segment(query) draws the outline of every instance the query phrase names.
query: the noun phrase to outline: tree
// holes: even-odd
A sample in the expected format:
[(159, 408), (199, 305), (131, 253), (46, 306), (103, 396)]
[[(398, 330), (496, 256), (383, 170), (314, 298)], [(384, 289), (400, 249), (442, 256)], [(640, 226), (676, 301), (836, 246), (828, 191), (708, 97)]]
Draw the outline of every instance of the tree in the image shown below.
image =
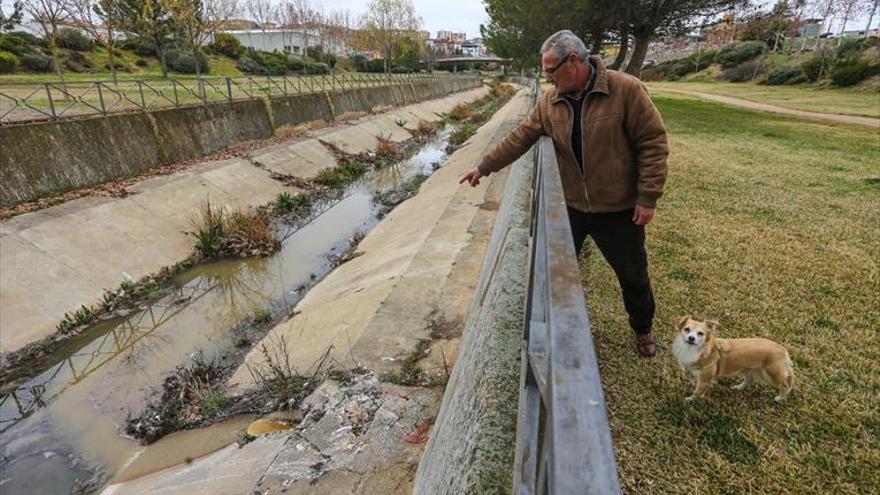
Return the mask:
[(779, 0), (775, 5), (771, 12), (759, 12), (752, 15), (746, 20), (746, 25), (741, 35), (741, 40), (754, 40), (763, 41), (769, 47), (776, 50), (781, 39), (791, 26), (793, 22), (788, 3), (784, 0)]
[(118, 21), (119, 17), (118, 0), (68, 0), (67, 7), (69, 15), (78, 27), (95, 39), (102, 39), (101, 35), (105, 34), (112, 80), (115, 85), (118, 81), (115, 58), (116, 36), (118, 29)]
[(631, 6), (630, 28), (635, 41), (632, 56), (625, 70), (629, 74), (639, 76), (650, 42), (659, 35), (675, 35), (686, 31), (695, 18), (717, 15), (738, 5), (747, 4), (749, 0), (634, 0), (630, 2)]
[(367, 33), (372, 43), (381, 50), (383, 56), (385, 73), (389, 70), (388, 62), (394, 55), (394, 49), (402, 36), (419, 31), (422, 23), (415, 10), (412, 0), (371, 0), (367, 7), (367, 11), (361, 18), (362, 27)]
[(23, 3), (19, 0), (17, 0), (12, 3), (12, 13), (6, 14), (3, 10), (2, 2), (0, 2), (0, 32), (7, 30), (12, 30), (17, 25), (21, 23), (23, 12)]
[[(256, 22), (259, 26), (260, 30), (264, 33), (263, 40), (265, 40), (265, 33), (267, 24), (271, 21), (276, 14), (270, 0), (245, 0), (245, 7), (250, 18)], [(266, 48), (264, 43), (263, 49)]]
[(171, 14), (168, 9), (166, 0), (117, 0), (120, 15), (119, 19), (120, 25), (124, 31), (150, 40), (157, 51), (163, 78), (167, 78), (168, 69), (166, 59), (166, 54), (174, 27)]
[(59, 56), (57, 41), (61, 24), (69, 20), (67, 0), (30, 0), (25, 6), (25, 10), (33, 20), (40, 28), (52, 54), (52, 61), (61, 83), (62, 87), (66, 93), (64, 79), (63, 68)]
[(164, 0), (166, 6), (170, 15), (174, 30), (179, 40), (183, 41), (192, 54), (197, 77), (201, 75), (201, 63), (204, 44), (211, 38), (217, 30), (237, 12), (238, 8), (237, 0)]
[(843, 34), (845, 31), (847, 23), (860, 13), (864, 6), (864, 0), (838, 0), (838, 8), (842, 18), (841, 23), (841, 27), (839, 32), (838, 45), (839, 46), (843, 38)]
[(865, 32), (864, 37), (868, 37), (872, 21), (877, 9), (880, 4), (880, 0), (865, 0), (869, 8), (870, 6), (870, 12), (867, 23), (865, 28)]

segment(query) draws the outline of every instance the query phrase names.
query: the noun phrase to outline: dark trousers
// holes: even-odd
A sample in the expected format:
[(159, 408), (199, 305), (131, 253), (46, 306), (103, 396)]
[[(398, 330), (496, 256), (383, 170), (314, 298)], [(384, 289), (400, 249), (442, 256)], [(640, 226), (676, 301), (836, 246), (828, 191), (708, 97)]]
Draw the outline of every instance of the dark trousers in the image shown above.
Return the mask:
[(645, 248), (645, 228), (632, 222), (633, 210), (609, 213), (587, 213), (568, 208), (569, 219), (576, 251), (579, 257), (586, 236), (590, 235), (617, 276), (622, 292), (625, 308), (629, 316), (629, 325), (638, 334), (650, 333), (655, 310), (655, 304), (647, 268), (647, 256)]

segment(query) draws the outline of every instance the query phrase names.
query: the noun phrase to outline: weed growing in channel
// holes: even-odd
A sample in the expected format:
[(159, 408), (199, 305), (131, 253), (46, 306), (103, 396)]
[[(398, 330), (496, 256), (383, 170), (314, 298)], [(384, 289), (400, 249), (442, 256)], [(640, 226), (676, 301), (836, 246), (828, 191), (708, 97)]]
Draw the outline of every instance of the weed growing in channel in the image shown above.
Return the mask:
[(359, 162), (351, 161), (347, 161), (334, 168), (321, 171), (314, 180), (318, 184), (329, 187), (340, 188), (358, 179), (367, 171), (367, 167)]
[(224, 236), (224, 227), (226, 214), (222, 208), (214, 208), (211, 204), (210, 199), (206, 199), (202, 204), (199, 210), (190, 218), (190, 222), (194, 229), (191, 235), (196, 238), (195, 248), (204, 258), (214, 258), (218, 253), (221, 241)]
[(398, 156), (400, 153), (400, 146), (390, 138), (390, 133), (389, 135), (377, 136), (377, 143), (376, 152), (377, 156), (385, 158), (392, 158)]
[[(247, 214), (242, 212), (226, 213), (223, 208), (216, 208), (211, 205), (210, 200), (206, 200), (196, 214), (190, 220), (194, 230), (190, 234), (196, 239), (195, 248), (200, 257), (211, 259), (222, 257), (239, 257), (268, 255), (280, 248), (280, 242), (267, 212), (262, 210)], [(290, 198), (290, 203), (294, 205), (296, 200)], [(289, 201), (284, 197), (281, 202)]]
[(83, 305), (78, 309), (71, 313), (65, 313), (63, 319), (57, 326), (57, 330), (63, 333), (68, 333), (75, 328), (89, 322), (93, 315), (93, 310), (90, 308)]

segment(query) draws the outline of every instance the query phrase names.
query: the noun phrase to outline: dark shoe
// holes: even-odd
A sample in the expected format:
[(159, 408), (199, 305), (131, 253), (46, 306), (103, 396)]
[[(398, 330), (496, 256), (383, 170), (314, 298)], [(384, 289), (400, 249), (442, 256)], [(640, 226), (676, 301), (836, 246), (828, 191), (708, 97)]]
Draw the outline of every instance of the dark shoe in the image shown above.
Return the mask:
[(636, 335), (637, 343), (637, 350), (642, 357), (650, 358), (656, 355), (657, 351), (657, 344), (655, 338), (651, 333)]

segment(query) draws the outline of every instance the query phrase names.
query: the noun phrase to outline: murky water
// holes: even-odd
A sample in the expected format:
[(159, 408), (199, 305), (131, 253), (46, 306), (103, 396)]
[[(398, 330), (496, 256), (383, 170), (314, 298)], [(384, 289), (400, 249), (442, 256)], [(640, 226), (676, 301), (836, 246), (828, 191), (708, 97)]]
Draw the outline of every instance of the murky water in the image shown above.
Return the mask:
[(332, 255), (346, 249), (353, 235), (366, 232), (378, 223), (373, 195), (394, 187), (418, 173), (431, 174), (434, 164), (444, 161), (449, 130), (442, 131), (411, 158), (395, 166), (382, 169), (350, 187), (343, 199), (330, 206), (305, 226), (287, 236), (277, 254), (263, 259), (230, 260), (197, 266), (174, 279), (173, 293), (147, 308), (126, 318), (100, 323), (67, 344), (57, 355), (57, 364), (0, 399), (0, 491), (5, 495), (30, 494), (66, 494), (99, 469), (105, 481), (136, 462), (138, 476), (211, 452), (218, 447), (198, 441), (175, 441), (176, 447), (161, 455), (143, 455), (145, 448), (119, 435), (119, 428), (129, 413), (138, 413), (166, 375), (198, 351), (210, 359), (228, 354), (243, 338), (254, 339), (240, 324), (257, 311), (267, 310), (276, 317), (289, 313), (310, 285), (332, 270)]

